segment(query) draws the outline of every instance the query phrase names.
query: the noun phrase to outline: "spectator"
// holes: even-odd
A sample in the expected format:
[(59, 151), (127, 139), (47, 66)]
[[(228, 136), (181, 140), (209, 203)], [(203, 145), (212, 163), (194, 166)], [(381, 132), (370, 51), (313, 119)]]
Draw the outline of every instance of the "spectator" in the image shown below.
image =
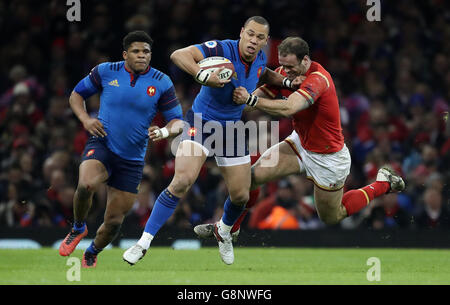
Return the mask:
[(426, 190), (423, 196), (423, 209), (421, 213), (417, 216), (415, 222), (418, 228), (424, 228), (432, 229), (436, 228), (445, 229), (450, 229), (450, 214), (446, 207), (443, 204), (442, 199), (442, 195), (441, 190), (436, 188), (430, 187), (426, 189)]
[(7, 194), (4, 202), (0, 202), (0, 225), (4, 226), (13, 227), (27, 227), (31, 225), (33, 217), (34, 217), (35, 207), (33, 203), (20, 200), (19, 193), (19, 187), (13, 183), (9, 183), (7, 187)]
[(409, 228), (411, 221), (410, 217), (408, 213), (401, 205), (398, 199), (398, 194), (393, 193), (379, 198), (369, 206), (371, 212), (367, 219), (364, 219), (363, 226), (376, 230), (390, 228)]
[(277, 192), (273, 195), (256, 204), (252, 211), (249, 223), (250, 227), (261, 229), (283, 230), (290, 229), (300, 229), (300, 224), (297, 218), (299, 215), (299, 202), (296, 200), (294, 190), (292, 184), (287, 180), (279, 180)]
[(304, 196), (301, 201), (298, 207), (298, 214), (297, 218), (299, 222), (299, 226), (301, 230), (306, 230), (317, 229), (325, 227), (324, 223), (318, 218), (317, 212), (314, 203), (314, 196)]

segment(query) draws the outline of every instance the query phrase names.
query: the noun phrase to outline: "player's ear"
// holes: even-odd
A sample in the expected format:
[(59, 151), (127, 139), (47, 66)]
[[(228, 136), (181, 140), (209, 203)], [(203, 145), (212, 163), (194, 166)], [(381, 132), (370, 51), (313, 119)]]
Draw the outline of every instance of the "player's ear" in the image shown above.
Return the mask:
[(127, 51), (123, 51), (123, 55), (122, 53), (123, 57), (123, 59), (126, 60), (127, 58)]
[(308, 55), (305, 55), (302, 60), (302, 63), (306, 63), (305, 64), (310, 61), (310, 59)]
[(241, 40), (242, 38), (242, 36), (244, 32), (244, 27), (242, 27), (241, 29), (240, 36)]

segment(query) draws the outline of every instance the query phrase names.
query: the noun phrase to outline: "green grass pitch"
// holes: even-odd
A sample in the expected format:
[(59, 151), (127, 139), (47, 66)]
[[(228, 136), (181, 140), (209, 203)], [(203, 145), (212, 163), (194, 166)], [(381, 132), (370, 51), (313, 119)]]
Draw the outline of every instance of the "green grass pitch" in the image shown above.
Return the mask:
[[(347, 284), (450, 284), (450, 250), (396, 249), (348, 249), (334, 248), (330, 249), (290, 248), (249, 248), (239, 247), (235, 248), (235, 264), (228, 266), (221, 262), (217, 248), (208, 247), (197, 250), (178, 250), (162, 247), (155, 247), (150, 249), (146, 256), (134, 266), (130, 266), (121, 259), (124, 250), (116, 248), (104, 251), (99, 255), (97, 267), (93, 269), (80, 269), (80, 281), (69, 281), (67, 275), (72, 265), (67, 265), (68, 257), (60, 257), (57, 250), (48, 248), (36, 250), (0, 250), (0, 284), (78, 284), (147, 284), (170, 285), (237, 285), (241, 284), (256, 285)], [(380, 281), (368, 281), (367, 274), (372, 265), (366, 265), (369, 257), (378, 257), (380, 264)], [(70, 257), (82, 258), (82, 250), (76, 250)]]

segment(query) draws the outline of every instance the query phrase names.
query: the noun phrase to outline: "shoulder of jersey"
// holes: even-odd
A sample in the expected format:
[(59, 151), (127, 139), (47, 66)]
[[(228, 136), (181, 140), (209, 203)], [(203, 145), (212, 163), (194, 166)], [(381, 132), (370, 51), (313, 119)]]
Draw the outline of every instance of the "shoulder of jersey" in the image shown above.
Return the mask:
[(275, 71), (276, 72), (282, 75), (286, 74), (285, 73), (285, 71), (284, 71), (282, 66), (280, 66), (276, 68)]
[(149, 77), (156, 80), (160, 81), (164, 80), (169, 77), (164, 73), (154, 68), (150, 68), (152, 69), (147, 73), (149, 73)]
[(101, 66), (105, 66), (102, 68), (105, 69), (107, 71), (119, 71), (124, 65), (124, 61), (121, 61), (117, 62), (106, 62), (99, 65), (99, 67)]
[(236, 40), (233, 40), (228, 39), (224, 40), (217, 40), (222, 46), (222, 48), (227, 48), (229, 52), (229, 57), (231, 58), (227, 58), (232, 61), (233, 61), (237, 59), (236, 56), (235, 46)]

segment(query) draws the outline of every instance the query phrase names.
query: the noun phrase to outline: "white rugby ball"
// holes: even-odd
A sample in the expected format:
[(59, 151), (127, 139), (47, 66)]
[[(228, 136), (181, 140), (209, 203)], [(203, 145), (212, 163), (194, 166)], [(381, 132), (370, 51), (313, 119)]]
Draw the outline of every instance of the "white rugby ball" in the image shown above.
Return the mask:
[(219, 74), (219, 79), (224, 79), (226, 80), (231, 79), (235, 71), (233, 63), (228, 59), (224, 57), (216, 56), (212, 57), (208, 57), (204, 59), (199, 62), (198, 63), (201, 68), (207, 71), (212, 73), (213, 72), (217, 69), (221, 67), (225, 67), (224, 68)]

